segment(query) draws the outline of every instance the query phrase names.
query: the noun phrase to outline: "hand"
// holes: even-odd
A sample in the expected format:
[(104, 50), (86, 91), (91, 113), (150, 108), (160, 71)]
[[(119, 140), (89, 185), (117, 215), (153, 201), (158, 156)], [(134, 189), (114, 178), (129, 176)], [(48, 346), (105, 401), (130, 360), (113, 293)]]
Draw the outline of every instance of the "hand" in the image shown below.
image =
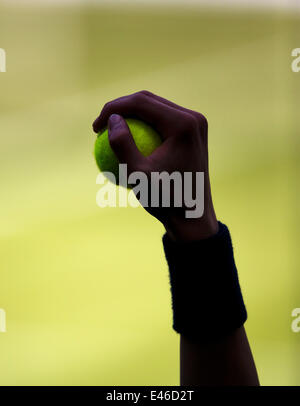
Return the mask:
[[(121, 97), (105, 104), (99, 116), (93, 124), (93, 129), (97, 133), (108, 124), (109, 140), (111, 147), (121, 163), (127, 164), (128, 175), (135, 171), (140, 171), (150, 176), (154, 172), (163, 172), (172, 173), (176, 171), (182, 174), (186, 172), (204, 172), (204, 212), (201, 218), (186, 218), (184, 214), (186, 208), (162, 207), (144, 207), (147, 211), (157, 218), (165, 227), (167, 232), (173, 240), (188, 241), (206, 238), (218, 232), (218, 226), (212, 201), (208, 169), (208, 151), (207, 138), (208, 126), (206, 118), (200, 113), (181, 107), (167, 100), (146, 91), (141, 91), (128, 96)], [(124, 118), (131, 117), (145, 121), (157, 131), (163, 139), (163, 143), (148, 157), (144, 157), (137, 148)]]

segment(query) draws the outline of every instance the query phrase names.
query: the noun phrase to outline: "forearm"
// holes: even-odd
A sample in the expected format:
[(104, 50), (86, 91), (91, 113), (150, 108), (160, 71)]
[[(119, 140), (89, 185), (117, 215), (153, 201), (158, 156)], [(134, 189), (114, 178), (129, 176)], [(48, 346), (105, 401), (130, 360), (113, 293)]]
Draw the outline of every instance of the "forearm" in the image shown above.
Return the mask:
[(240, 327), (231, 334), (214, 342), (210, 342), (205, 344), (200, 342), (191, 340), (181, 334), (180, 345), (180, 384), (184, 386), (190, 385), (213, 386), (255, 386), (259, 385), (258, 377), (255, 365), (244, 327)]

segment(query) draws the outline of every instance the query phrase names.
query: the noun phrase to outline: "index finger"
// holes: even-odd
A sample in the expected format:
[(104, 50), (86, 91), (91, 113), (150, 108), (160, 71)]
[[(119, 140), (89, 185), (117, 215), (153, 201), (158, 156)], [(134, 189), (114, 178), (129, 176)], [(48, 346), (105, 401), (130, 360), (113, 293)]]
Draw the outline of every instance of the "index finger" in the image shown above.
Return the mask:
[(115, 113), (123, 116), (124, 117), (131, 117), (140, 119), (146, 122), (159, 132), (162, 138), (167, 138), (175, 133), (186, 131), (191, 129), (189, 124), (193, 124), (193, 116), (186, 112), (179, 110), (160, 101), (147, 96), (141, 92), (139, 92), (134, 94), (116, 99), (106, 104), (102, 110), (98, 118), (94, 121), (93, 126), (94, 131), (98, 132), (107, 125), (107, 122), (110, 115)]

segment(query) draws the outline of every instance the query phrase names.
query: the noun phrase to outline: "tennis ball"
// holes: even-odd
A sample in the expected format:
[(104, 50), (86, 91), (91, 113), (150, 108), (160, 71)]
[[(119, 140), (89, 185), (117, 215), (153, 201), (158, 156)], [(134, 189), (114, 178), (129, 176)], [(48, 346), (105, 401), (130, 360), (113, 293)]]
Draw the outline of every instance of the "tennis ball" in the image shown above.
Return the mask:
[[(126, 121), (137, 147), (144, 156), (149, 156), (162, 142), (161, 138), (157, 132), (150, 126), (144, 122), (136, 119), (126, 119)], [(111, 147), (109, 142), (107, 126), (99, 132), (96, 139), (94, 152), (97, 164), (101, 172), (112, 172), (116, 178), (116, 183), (119, 184), (119, 161)]]

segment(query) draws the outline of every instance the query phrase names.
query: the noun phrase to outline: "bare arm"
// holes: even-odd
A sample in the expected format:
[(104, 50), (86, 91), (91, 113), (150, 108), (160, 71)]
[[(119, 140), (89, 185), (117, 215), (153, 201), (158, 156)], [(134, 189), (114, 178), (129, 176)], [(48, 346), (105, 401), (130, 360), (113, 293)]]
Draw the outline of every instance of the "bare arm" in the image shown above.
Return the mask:
[(180, 344), (180, 383), (184, 386), (192, 385), (211, 386), (258, 386), (259, 382), (256, 369), (244, 327), (241, 327), (228, 336), (217, 341), (205, 344), (190, 340), (181, 335)]

